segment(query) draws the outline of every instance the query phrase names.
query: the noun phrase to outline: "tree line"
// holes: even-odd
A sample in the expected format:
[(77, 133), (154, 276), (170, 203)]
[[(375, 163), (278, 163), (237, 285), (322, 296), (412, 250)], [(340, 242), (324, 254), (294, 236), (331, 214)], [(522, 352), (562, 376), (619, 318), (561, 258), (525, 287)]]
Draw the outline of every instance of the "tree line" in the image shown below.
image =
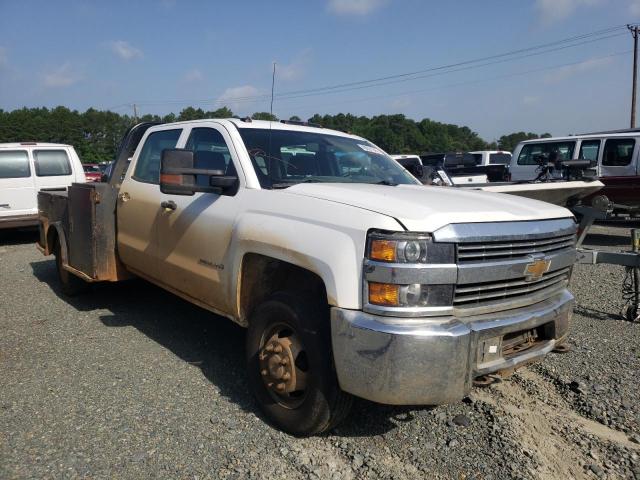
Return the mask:
[[(0, 143), (34, 141), (70, 144), (74, 146), (83, 162), (94, 163), (109, 161), (113, 159), (123, 135), (130, 126), (141, 121), (169, 122), (211, 118), (227, 118), (235, 116), (227, 106), (210, 112), (199, 108), (187, 107), (178, 114), (171, 113), (163, 116), (148, 114), (137, 119), (110, 111), (102, 111), (91, 108), (83, 112), (60, 106), (55, 108), (24, 108), (11, 111), (0, 110)], [(512, 150), (521, 140), (550, 136), (548, 133), (541, 135), (529, 132), (517, 132), (502, 136), (495, 142), (487, 142), (468, 127), (442, 123), (427, 118), (416, 121), (399, 114), (368, 117), (342, 113), (335, 115), (313, 115), (308, 122), (366, 137), (389, 153), (415, 153), (484, 150)], [(257, 112), (252, 115), (252, 119), (279, 120), (268, 112)], [(299, 117), (294, 116), (288, 120), (302, 121)]]

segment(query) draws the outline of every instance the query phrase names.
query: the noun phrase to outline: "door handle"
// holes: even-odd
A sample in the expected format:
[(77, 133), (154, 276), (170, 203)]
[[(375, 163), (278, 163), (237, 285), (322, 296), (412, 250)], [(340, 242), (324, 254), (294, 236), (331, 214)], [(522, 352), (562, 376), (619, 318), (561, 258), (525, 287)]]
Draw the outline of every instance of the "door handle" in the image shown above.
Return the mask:
[(165, 201), (161, 202), (160, 206), (166, 211), (172, 211), (176, 210), (177, 206), (175, 202), (172, 200), (168, 200), (170, 201)]

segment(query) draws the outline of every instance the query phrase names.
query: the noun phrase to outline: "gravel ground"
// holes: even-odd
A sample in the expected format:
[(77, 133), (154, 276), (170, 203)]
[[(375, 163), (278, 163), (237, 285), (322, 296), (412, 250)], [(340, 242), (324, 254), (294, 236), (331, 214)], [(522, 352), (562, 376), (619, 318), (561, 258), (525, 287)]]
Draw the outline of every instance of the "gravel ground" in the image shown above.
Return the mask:
[[(637, 377), (640, 366), (640, 326), (620, 319), (623, 268), (576, 266), (572, 289), (578, 300), (570, 339), (571, 353), (550, 355), (544, 363), (519, 370), (514, 376), (484, 389), (474, 389), (468, 399), (449, 406), (398, 408), (357, 401), (349, 420), (327, 436), (299, 440), (272, 429), (259, 414), (247, 388), (243, 364), (243, 330), (142, 281), (96, 286), (91, 293), (74, 299), (61, 298), (52, 257), (43, 258), (33, 245), (34, 232), (0, 232), (0, 478), (286, 478), (433, 478), (437, 479), (640, 478), (640, 389)], [(628, 243), (628, 227), (597, 227), (586, 243), (619, 250)]]

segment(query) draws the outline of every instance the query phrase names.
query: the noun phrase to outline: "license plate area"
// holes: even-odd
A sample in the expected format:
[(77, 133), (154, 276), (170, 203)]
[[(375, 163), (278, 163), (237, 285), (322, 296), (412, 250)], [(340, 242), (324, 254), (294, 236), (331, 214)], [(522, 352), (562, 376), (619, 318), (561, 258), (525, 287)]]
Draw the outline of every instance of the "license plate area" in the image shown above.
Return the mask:
[(553, 321), (548, 324), (541, 325), (537, 327), (504, 334), (505, 335), (488, 338), (480, 342), (477, 354), (477, 362), (478, 366), (487, 364), (493, 362), (505, 360), (515, 357), (532, 348), (553, 338)]

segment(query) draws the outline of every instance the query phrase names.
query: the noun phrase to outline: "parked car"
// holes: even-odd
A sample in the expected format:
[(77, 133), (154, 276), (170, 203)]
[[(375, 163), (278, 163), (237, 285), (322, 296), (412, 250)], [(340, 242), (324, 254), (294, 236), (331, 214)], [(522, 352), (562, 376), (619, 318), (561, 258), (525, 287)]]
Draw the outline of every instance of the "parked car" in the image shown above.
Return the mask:
[(0, 144), (0, 229), (38, 225), (37, 192), (43, 190), (65, 190), (73, 182), (85, 182), (85, 176), (79, 159), (73, 147), (68, 145), (46, 143), (25, 142)]
[(83, 168), (87, 182), (100, 182), (103, 174), (103, 171), (98, 164), (87, 164), (83, 164)]
[(364, 138), (332, 130), (284, 122), (224, 119), (133, 126), (123, 141), (109, 183), (73, 184), (67, 196), (54, 192), (40, 192), (40, 248), (45, 255), (55, 254), (62, 291), (78, 295), (90, 282), (123, 280), (136, 274), (193, 303), (247, 327), (246, 362), (249, 386), (266, 417), (281, 429), (300, 436), (331, 430), (348, 414), (353, 395), (380, 403), (397, 405), (436, 404), (458, 401), (468, 394), (476, 378), (499, 372), (508, 372), (542, 358), (567, 339), (574, 299), (567, 289), (575, 259), (575, 219), (565, 208), (524, 198), (452, 188), (424, 187), (381, 149)]
[(540, 165), (553, 154), (558, 161), (573, 160), (587, 160), (591, 161), (595, 175), (605, 186), (596, 195), (604, 195), (614, 203), (631, 207), (640, 207), (640, 173), (639, 168), (640, 140), (640, 129), (629, 129), (561, 137), (556, 137), (524, 141), (518, 144), (514, 151), (510, 167), (511, 178), (515, 181), (535, 179), (540, 171)]

